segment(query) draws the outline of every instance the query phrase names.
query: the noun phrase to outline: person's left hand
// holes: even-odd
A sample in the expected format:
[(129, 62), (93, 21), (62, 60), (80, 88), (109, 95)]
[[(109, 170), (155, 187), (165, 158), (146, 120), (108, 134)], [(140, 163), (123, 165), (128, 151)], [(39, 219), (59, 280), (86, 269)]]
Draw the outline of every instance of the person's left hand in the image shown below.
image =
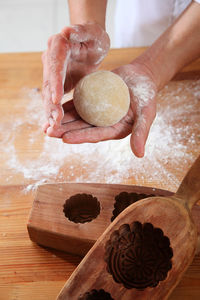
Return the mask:
[(76, 111), (72, 100), (63, 104), (64, 113), (64, 117), (59, 128), (55, 129), (49, 127), (47, 131), (48, 136), (62, 138), (64, 143), (74, 144), (85, 143), (94, 143), (107, 140), (121, 139), (132, 133), (130, 141), (132, 152), (138, 157), (143, 157), (144, 153), (145, 145), (151, 125), (156, 115), (156, 93), (157, 89), (150, 72), (145, 66), (134, 62), (120, 67), (112, 71), (122, 77), (129, 89), (131, 102), (130, 103), (130, 107), (126, 116), (113, 126), (105, 127), (96, 127), (89, 124), (82, 120)]
[(59, 33), (50, 37), (48, 41), (48, 49), (42, 54), (43, 70), (43, 87), (42, 92), (43, 100), (47, 121), (44, 126), (44, 132), (50, 126), (55, 128), (60, 126), (60, 122), (63, 117), (63, 112), (61, 103), (63, 95), (73, 89), (79, 80), (86, 75), (96, 70), (108, 52), (110, 47), (110, 39), (103, 27), (96, 23), (91, 22), (84, 24), (78, 24), (68, 27), (66, 27)]

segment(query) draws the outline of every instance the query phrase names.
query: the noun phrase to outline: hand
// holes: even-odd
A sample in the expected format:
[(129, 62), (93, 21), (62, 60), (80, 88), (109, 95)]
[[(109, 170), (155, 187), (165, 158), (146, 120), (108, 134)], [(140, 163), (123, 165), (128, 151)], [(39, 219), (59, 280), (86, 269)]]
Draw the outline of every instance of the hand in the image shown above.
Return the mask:
[(43, 88), (42, 92), (46, 114), (48, 122), (44, 126), (45, 132), (49, 126), (50, 126), (55, 128), (60, 125), (60, 122), (63, 117), (63, 110), (61, 105), (61, 101), (64, 91), (69, 92), (83, 76), (93, 71), (95, 71), (109, 50), (110, 42), (107, 34), (100, 25), (93, 23), (88, 23), (84, 25), (75, 25), (71, 27), (66, 27), (59, 33), (49, 38), (48, 43), (48, 49), (44, 52), (42, 57), (43, 65)]
[(129, 88), (131, 103), (127, 115), (115, 125), (108, 127), (95, 127), (85, 122), (80, 118), (75, 109), (72, 100), (63, 105), (64, 113), (64, 117), (60, 126), (56, 129), (49, 127), (46, 133), (50, 136), (59, 137), (63, 139), (63, 142), (67, 143), (76, 144), (88, 142), (93, 143), (113, 139), (121, 139), (132, 133), (130, 142), (133, 153), (138, 157), (142, 157), (144, 154), (144, 150), (149, 131), (156, 114), (156, 101), (155, 99), (157, 90), (150, 72), (145, 65), (134, 63), (126, 65), (124, 65), (112, 71), (121, 76)]

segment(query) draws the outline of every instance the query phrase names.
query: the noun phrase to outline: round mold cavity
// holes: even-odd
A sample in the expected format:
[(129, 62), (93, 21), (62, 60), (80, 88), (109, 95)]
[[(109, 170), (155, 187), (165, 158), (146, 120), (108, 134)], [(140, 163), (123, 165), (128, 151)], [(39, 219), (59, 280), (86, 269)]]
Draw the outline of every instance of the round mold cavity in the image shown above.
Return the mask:
[(116, 196), (115, 197), (115, 201), (114, 206), (113, 215), (111, 218), (111, 222), (126, 208), (130, 205), (142, 199), (149, 197), (153, 197), (156, 196), (151, 194), (147, 195), (148, 194), (129, 193), (124, 191), (125, 192), (122, 192)]
[(72, 196), (68, 199), (66, 201), (63, 207), (63, 211), (66, 217), (67, 218), (71, 221), (75, 223), (83, 223), (90, 222), (96, 218), (100, 213), (100, 204), (96, 197), (94, 197), (90, 194), (86, 194), (85, 193), (81, 194), (77, 194)]
[(107, 271), (112, 275), (115, 282), (123, 284), (126, 289), (135, 288), (139, 290), (143, 290), (148, 287), (156, 287), (160, 281), (165, 280), (169, 271), (172, 267), (172, 263), (171, 259), (173, 256), (173, 251), (170, 245), (170, 241), (168, 237), (163, 235), (163, 231), (159, 228), (154, 227), (151, 223), (146, 223), (142, 224), (136, 221), (130, 224), (124, 224), (117, 230), (112, 233), (109, 240), (107, 242), (105, 248), (105, 260), (107, 264)]
[(83, 295), (80, 295), (78, 299), (79, 300), (114, 300), (109, 293), (105, 291), (102, 289), (98, 290), (94, 289), (89, 292), (87, 292)]

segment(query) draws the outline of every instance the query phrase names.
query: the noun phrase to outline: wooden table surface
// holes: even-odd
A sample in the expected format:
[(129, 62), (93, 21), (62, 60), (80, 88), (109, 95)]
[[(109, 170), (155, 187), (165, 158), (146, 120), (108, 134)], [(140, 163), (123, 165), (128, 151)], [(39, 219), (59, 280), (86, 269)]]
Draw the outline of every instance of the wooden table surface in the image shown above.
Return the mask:
[[(84, 164), (89, 147), (87, 144), (82, 157), (80, 148), (72, 148), (66, 144), (66, 151), (72, 152), (68, 161), (62, 152), (63, 147), (59, 153), (61, 158), (56, 157), (56, 149), (63, 146), (57, 140), (45, 137), (40, 128), (37, 118), (42, 118), (43, 113), (40, 101), (40, 95), (42, 79), (41, 53), (0, 54), (0, 110), (1, 114), (0, 123), (0, 300), (51, 300), (55, 299), (60, 290), (80, 261), (79, 257), (54, 250), (41, 247), (31, 242), (28, 236), (26, 225), (29, 213), (35, 193), (33, 187), (42, 182), (72, 181), (77, 182), (83, 181), (103, 182), (124, 183), (151, 186), (175, 191), (187, 170), (198, 154), (200, 148), (199, 125), (198, 121), (200, 108), (199, 101), (194, 97), (199, 98), (200, 59), (186, 67), (176, 76), (176, 80), (184, 81), (173, 81), (169, 87), (160, 94), (160, 109), (168, 107), (166, 103), (171, 100), (171, 96), (178, 97), (182, 92), (184, 96), (177, 101), (186, 105), (185, 99), (190, 101), (190, 106), (186, 107), (188, 114), (181, 125), (179, 119), (169, 125), (177, 129), (171, 132), (179, 136), (185, 132), (179, 132), (186, 129), (190, 136), (185, 138), (184, 144), (169, 152), (167, 158), (165, 153), (165, 161), (162, 157), (162, 148), (158, 149), (161, 153), (155, 154), (148, 160), (144, 160), (144, 170), (140, 170), (142, 165), (136, 159), (134, 173), (127, 174), (123, 171), (120, 176), (116, 175), (119, 171), (112, 166), (114, 174), (105, 175), (110, 169), (94, 159), (95, 149)], [(200, 255), (196, 255), (192, 264), (171, 296), (170, 300), (180, 299), (182, 300), (191, 299), (195, 300), (200, 299)], [(127, 63), (142, 52), (144, 48), (111, 50), (101, 68), (109, 69)], [(152, 166), (151, 159), (156, 156), (158, 167), (158, 176), (149, 176)], [(183, 156), (176, 154), (176, 160), (180, 157), (180, 161), (174, 163), (174, 154), (179, 148)], [(167, 101), (163, 100), (164, 94), (168, 91)], [(123, 160), (122, 165), (126, 163), (126, 156), (121, 156)], [(184, 93), (185, 82), (187, 82), (187, 88)], [(193, 94), (188, 90), (193, 87)], [(119, 163), (116, 159), (114, 163)], [(113, 180), (109, 179), (113, 175)]]

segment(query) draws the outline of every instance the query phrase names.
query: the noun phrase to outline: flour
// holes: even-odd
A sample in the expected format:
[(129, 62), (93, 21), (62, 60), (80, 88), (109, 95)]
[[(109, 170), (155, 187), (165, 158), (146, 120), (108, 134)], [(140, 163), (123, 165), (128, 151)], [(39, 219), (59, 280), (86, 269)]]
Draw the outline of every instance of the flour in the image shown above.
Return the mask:
[(150, 100), (152, 100), (155, 96), (155, 92), (151, 81), (149, 81), (149, 78), (144, 76), (140, 76), (136, 75), (137, 81), (135, 81), (131, 89), (135, 98), (138, 100), (138, 105), (139, 103), (140, 108), (142, 108), (148, 104)]
[[(7, 136), (3, 135), (1, 141), (0, 148), (0, 152), (5, 154), (5, 163), (9, 171), (9, 175), (5, 180), (6, 184), (12, 183), (12, 177), (18, 175), (19, 181), (17, 184), (23, 183), (28, 185), (25, 192), (33, 191), (40, 183), (71, 182), (133, 183), (154, 186), (156, 182), (158, 187), (168, 189), (169, 184), (174, 192), (180, 183), (183, 169), (188, 170), (188, 164), (193, 162), (198, 153), (200, 146), (200, 116), (199, 111), (200, 89), (200, 81), (196, 81), (172, 82), (163, 89), (159, 94), (158, 100), (157, 117), (153, 124), (147, 141), (145, 157), (141, 159), (135, 157), (131, 151), (130, 146), (130, 136), (118, 141), (108, 141), (95, 144), (67, 145), (60, 140), (43, 135), (40, 127), (44, 121), (44, 114), (40, 92), (36, 90), (24, 90), (23, 101), (16, 105), (16, 110), (22, 109), (24, 112), (24, 117), (22, 120), (21, 115), (17, 114), (13, 124), (13, 119), (7, 119)], [(16, 147), (19, 137), (26, 139), (25, 149), (16, 151)], [(170, 172), (171, 168), (180, 170), (175, 176)], [(0, 124), (0, 131), (5, 130)], [(179, 122), (180, 126), (177, 125), (177, 119)], [(190, 151), (192, 146), (193, 152)], [(163, 105), (159, 105), (162, 101)], [(17, 148), (20, 149), (20, 144)]]
[[(85, 26), (88, 26), (87, 30), (85, 30), (84, 26), (80, 25), (73, 25), (72, 27), (73, 31), (70, 34), (69, 40), (72, 42), (73, 48), (73, 56), (77, 56), (79, 58), (81, 57), (80, 52), (84, 53), (84, 43), (87, 43), (86, 44), (91, 41), (92, 38), (93, 42), (93, 46), (92, 47), (96, 50), (96, 54), (98, 54), (98, 58), (96, 58), (93, 62), (94, 65), (98, 65), (103, 59), (107, 53), (109, 49), (110, 45), (110, 41), (108, 36), (107, 33), (100, 28), (98, 24), (96, 27), (96, 39), (94, 39), (94, 34), (93, 29), (95, 28), (92, 28), (90, 23), (89, 23)], [(89, 46), (89, 51), (90, 49), (90, 44)], [(82, 45), (82, 47), (79, 46)]]

